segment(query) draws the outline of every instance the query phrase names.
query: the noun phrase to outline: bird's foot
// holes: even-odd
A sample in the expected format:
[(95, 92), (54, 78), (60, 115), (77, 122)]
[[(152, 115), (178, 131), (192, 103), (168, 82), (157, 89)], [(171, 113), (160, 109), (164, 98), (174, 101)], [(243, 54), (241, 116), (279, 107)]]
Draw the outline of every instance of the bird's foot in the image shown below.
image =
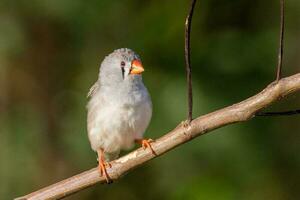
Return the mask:
[(101, 178), (103, 176), (104, 176), (106, 180), (107, 184), (112, 183), (112, 181), (109, 176), (106, 169), (107, 169), (107, 167), (111, 168), (112, 166), (109, 162), (105, 162), (105, 156), (104, 149), (101, 148), (97, 150), (98, 158), (98, 166)]
[(111, 164), (102, 160), (100, 160), (99, 164), (98, 162), (98, 166), (100, 173), (101, 178), (103, 176), (105, 177), (106, 181), (108, 184), (112, 183), (112, 181), (109, 176), (106, 169), (107, 169), (107, 167), (111, 168), (112, 166)]
[(135, 142), (141, 144), (143, 148), (144, 149), (149, 148), (151, 150), (152, 154), (156, 156), (157, 155), (155, 151), (153, 149), (151, 143), (155, 141), (152, 139), (136, 139)]

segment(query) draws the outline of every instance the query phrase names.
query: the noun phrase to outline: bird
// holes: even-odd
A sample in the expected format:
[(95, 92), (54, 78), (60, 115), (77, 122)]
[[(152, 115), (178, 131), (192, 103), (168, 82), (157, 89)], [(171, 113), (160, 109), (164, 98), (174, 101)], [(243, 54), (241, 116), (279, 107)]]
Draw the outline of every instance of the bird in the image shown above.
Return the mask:
[(112, 165), (109, 162), (117, 158), (121, 150), (127, 150), (137, 143), (141, 144), (144, 149), (150, 149), (153, 154), (156, 155), (151, 145), (153, 139), (144, 139), (143, 135), (149, 124), (152, 116), (152, 102), (149, 93), (142, 80), (142, 75), (144, 69), (139, 55), (129, 48), (121, 48), (114, 51), (104, 58), (100, 66), (98, 79), (88, 92), (88, 96), (89, 100), (87, 104), (87, 124), (88, 136), (91, 147), (97, 154), (98, 158), (98, 168), (101, 176), (105, 177), (107, 184), (112, 182), (109, 176), (106, 169)]

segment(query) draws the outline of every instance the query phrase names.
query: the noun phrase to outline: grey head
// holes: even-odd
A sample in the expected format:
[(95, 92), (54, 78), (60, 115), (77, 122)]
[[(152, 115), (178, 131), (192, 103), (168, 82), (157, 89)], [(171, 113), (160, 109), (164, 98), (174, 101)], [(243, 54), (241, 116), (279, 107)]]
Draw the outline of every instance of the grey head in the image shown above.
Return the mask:
[(140, 57), (133, 50), (126, 48), (122, 48), (116, 50), (107, 56), (106, 56), (101, 65), (99, 75), (100, 86), (114, 86), (118, 87), (121, 85), (127, 84), (131, 82), (137, 82), (142, 81), (141, 74), (144, 70), (141, 63)]

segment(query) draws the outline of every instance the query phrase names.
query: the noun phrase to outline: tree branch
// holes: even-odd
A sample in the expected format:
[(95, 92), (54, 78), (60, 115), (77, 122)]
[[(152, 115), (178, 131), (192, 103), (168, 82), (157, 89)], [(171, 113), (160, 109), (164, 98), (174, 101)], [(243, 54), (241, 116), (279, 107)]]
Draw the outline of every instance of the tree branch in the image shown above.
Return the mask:
[(300, 110), (293, 110), (291, 111), (272, 112), (266, 112), (258, 113), (254, 116), (287, 116), (296, 115), (300, 114)]
[(186, 68), (187, 86), (187, 90), (188, 104), (188, 108), (187, 119), (189, 123), (190, 123), (192, 119), (193, 103), (192, 84), (192, 71), (190, 63), (190, 37), (192, 18), (194, 9), (196, 2), (196, 0), (192, 0), (191, 3), (188, 15), (187, 15), (185, 23), (185, 60)]
[[(282, 75), (282, 62), (284, 54), (284, 41), (285, 23), (285, 4), (284, 0), (280, 0), (280, 34), (279, 41), (278, 56), (278, 60), (276, 77), (276, 81), (278, 81), (281, 79)], [(300, 114), (300, 110), (299, 109), (297, 110), (288, 111), (276, 112), (260, 112), (255, 115), (257, 116), (261, 116), (265, 117), (274, 116), (280, 116), (295, 115)]]
[(284, 39), (285, 21), (284, 22), (285, 18), (284, 5), (284, 0), (280, 0), (280, 31), (279, 44), (278, 57), (278, 61), (277, 70), (276, 79), (277, 81), (281, 79), (282, 75), (282, 63), (283, 57)]
[[(290, 94), (300, 90), (300, 73), (274, 82), (269, 85), (261, 92), (241, 102), (194, 119), (189, 126), (184, 126), (182, 122), (174, 129), (151, 144), (154, 150), (157, 154), (159, 156), (178, 146), (183, 144), (191, 140), (196, 137), (212, 131), (215, 129), (231, 124), (248, 120), (254, 117), (257, 112), (274, 102)], [(42, 189), (17, 199), (58, 199), (74, 193), (97, 183), (97, 182), (104, 183), (106, 182), (105, 178), (100, 176), (99, 171), (96, 167), (92, 169)], [(122, 175), (156, 157), (152, 153), (150, 150), (144, 150), (140, 148), (116, 160), (111, 162), (113, 168), (108, 168), (107, 171), (112, 180), (119, 179)]]

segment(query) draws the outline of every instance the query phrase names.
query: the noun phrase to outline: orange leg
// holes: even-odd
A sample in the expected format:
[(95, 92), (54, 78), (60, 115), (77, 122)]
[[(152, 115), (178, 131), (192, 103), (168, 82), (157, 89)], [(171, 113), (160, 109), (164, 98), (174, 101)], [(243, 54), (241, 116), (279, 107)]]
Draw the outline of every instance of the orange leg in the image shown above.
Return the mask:
[(153, 149), (151, 145), (151, 143), (154, 141), (151, 139), (135, 139), (135, 142), (142, 145), (143, 149), (149, 148), (151, 150), (152, 154), (156, 155), (155, 156), (157, 155), (155, 151)]
[(101, 147), (98, 151), (97, 149), (98, 159), (98, 167), (100, 172), (100, 176), (103, 176), (103, 174), (105, 178), (107, 183), (112, 183), (112, 181), (109, 176), (107, 172), (106, 168), (109, 167), (111, 168), (111, 164), (106, 162), (105, 163), (104, 155), (104, 151)]

